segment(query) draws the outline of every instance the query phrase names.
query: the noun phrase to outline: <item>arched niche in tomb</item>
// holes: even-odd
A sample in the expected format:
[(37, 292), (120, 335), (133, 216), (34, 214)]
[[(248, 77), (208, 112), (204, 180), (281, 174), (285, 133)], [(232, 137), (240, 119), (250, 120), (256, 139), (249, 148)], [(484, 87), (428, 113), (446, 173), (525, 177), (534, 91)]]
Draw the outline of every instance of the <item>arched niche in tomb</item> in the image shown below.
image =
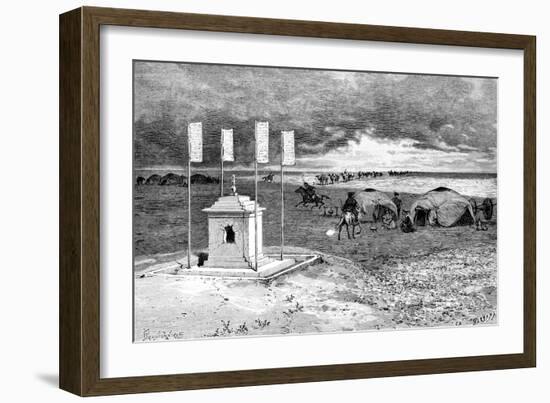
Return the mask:
[(233, 229), (233, 225), (226, 225), (224, 228), (224, 242), (227, 243), (235, 243), (235, 232)]

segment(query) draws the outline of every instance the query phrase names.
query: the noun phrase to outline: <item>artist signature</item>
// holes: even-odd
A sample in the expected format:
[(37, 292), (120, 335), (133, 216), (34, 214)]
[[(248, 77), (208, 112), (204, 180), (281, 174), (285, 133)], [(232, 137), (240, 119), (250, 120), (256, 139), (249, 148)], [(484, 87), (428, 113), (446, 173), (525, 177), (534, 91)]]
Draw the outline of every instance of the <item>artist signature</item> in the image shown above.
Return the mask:
[[(473, 319), (471, 323), (475, 326), (493, 321), (496, 317), (496, 312), (492, 312), (485, 314)], [(457, 326), (461, 326), (464, 324), (463, 321), (458, 321), (454, 323)]]
[(494, 312), (490, 312), (479, 317), (473, 319), (473, 325), (476, 325), (485, 323), (493, 321), (496, 317), (496, 313)]

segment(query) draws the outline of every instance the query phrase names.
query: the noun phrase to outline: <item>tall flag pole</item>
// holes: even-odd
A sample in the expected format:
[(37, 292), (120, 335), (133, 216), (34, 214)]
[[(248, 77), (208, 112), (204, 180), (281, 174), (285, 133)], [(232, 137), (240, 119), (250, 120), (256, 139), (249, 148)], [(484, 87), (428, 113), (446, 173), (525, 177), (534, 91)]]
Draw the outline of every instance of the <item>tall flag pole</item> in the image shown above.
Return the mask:
[(224, 129), (221, 129), (221, 136), (220, 157), (220, 167), (221, 171), (220, 180), (220, 197), (223, 197), (224, 193)]
[(268, 122), (261, 122), (255, 121), (255, 156), (254, 160), (255, 180), (255, 266), (255, 271), (258, 271), (258, 163), (268, 163), (269, 137), (269, 126)]
[(254, 163), (255, 181), (254, 179), (255, 187), (255, 214), (254, 218), (255, 230), (255, 258), (254, 269), (257, 273), (258, 269), (258, 261), (257, 257), (258, 253), (258, 234), (257, 236), (258, 228), (257, 218), (258, 212), (258, 186), (257, 182), (258, 178), (258, 161), (257, 163), (258, 157), (258, 132), (257, 134), (258, 127), (258, 123), (256, 120), (255, 125), (255, 150)]
[(222, 197), (224, 193), (223, 189), (224, 181), (224, 161), (234, 161), (233, 142), (233, 129), (221, 129), (221, 178), (220, 193)]
[(283, 260), (284, 246), (284, 165), (295, 165), (294, 131), (281, 131), (281, 156), (280, 160), (281, 166), (280, 165), (281, 183), (281, 240), (280, 257), (281, 261)]
[(188, 229), (188, 234), (187, 239), (188, 237), (187, 252), (187, 268), (190, 269), (191, 267), (191, 153), (190, 128), (190, 124), (188, 127), (188, 155), (187, 172), (188, 198), (187, 202), (188, 212), (188, 221), (187, 225)]
[(281, 235), (280, 240), (281, 244), (280, 253), (280, 260), (283, 261), (284, 247), (284, 133), (285, 132), (281, 131), (281, 141), (280, 172), (281, 202)]
[(191, 162), (202, 162), (202, 122), (196, 122), (194, 123), (189, 123), (187, 132), (188, 150), (187, 173), (188, 197), (188, 234), (187, 257), (188, 270), (191, 268), (191, 193)]

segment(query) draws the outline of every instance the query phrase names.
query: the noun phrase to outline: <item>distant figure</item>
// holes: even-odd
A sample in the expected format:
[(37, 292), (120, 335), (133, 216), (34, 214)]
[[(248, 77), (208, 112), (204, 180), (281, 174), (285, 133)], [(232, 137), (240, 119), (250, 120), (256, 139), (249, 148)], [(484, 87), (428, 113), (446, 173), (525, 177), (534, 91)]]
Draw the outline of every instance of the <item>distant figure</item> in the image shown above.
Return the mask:
[(480, 209), (478, 209), (475, 214), (474, 220), (475, 228), (478, 231), (483, 230), (481, 231), (486, 231), (488, 230), (488, 226), (486, 223), (485, 217), (483, 215), (483, 211)]
[(141, 176), (138, 176), (136, 180), (136, 184), (139, 185), (143, 185), (145, 182), (145, 178)]
[(485, 198), (482, 203), (482, 206), (484, 217), (487, 221), (491, 221), (494, 211), (494, 207), (496, 204), (489, 198)]
[(403, 220), (400, 225), (401, 229), (404, 233), (408, 233), (415, 232), (416, 230), (409, 216), (407, 215)]
[(231, 189), (230, 187), (233, 196), (237, 195), (236, 180), (236, 178), (234, 174), (232, 174), (231, 179)]
[(342, 207), (342, 213), (350, 212), (353, 215), (355, 222), (358, 222), (359, 207), (359, 203), (357, 201), (354, 197), (354, 192), (348, 192), (348, 197)]
[(268, 183), (272, 183), (274, 178), (274, 174), (273, 173), (269, 173), (268, 175), (262, 177), (262, 179), (263, 181)]
[(387, 229), (394, 229), (396, 228), (396, 224), (392, 213), (388, 210), (387, 209), (382, 217), (382, 226)]
[(470, 204), (472, 205), (474, 213), (474, 219), (475, 229), (479, 231), (481, 230), (486, 231), (488, 230), (487, 222), (491, 220), (493, 213), (494, 204), (491, 199), (487, 198), (483, 200), (483, 204), (479, 207), (474, 199), (470, 199)]
[(400, 219), (401, 215), (401, 211), (402, 201), (399, 196), (399, 194), (398, 192), (394, 192), (394, 195), (392, 199), (391, 199), (397, 208), (397, 219)]

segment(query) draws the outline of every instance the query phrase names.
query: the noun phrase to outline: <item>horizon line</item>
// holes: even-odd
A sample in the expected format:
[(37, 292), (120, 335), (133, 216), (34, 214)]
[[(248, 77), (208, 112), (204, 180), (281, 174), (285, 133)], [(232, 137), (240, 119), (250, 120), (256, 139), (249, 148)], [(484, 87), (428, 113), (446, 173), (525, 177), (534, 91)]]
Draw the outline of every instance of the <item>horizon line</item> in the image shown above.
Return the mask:
[[(376, 169), (372, 168), (357, 169), (351, 168), (340, 168), (336, 167), (332, 168), (294, 168), (291, 166), (285, 166), (285, 172), (306, 172), (329, 171), (346, 171), (351, 172), (360, 171), (373, 172), (371, 171), (384, 172), (394, 171), (399, 172), (406, 171), (412, 173), (442, 173), (485, 174), (499, 174), (495, 171), (473, 171), (445, 170), (440, 171), (434, 170), (422, 170), (406, 169), (402, 168), (398, 169), (394, 168), (393, 169), (381, 168)], [(161, 170), (166, 171), (170, 170), (185, 171), (188, 169), (183, 166), (171, 166), (160, 166), (138, 167), (132, 168), (135, 170), (150, 171)], [(254, 171), (254, 167), (239, 166), (235, 167), (225, 166), (223, 171)], [(210, 166), (201, 167), (196, 165), (192, 165), (192, 169), (200, 171), (221, 171), (220, 167)], [(258, 170), (280, 170), (280, 165), (266, 165), (263, 167), (259, 165)]]

